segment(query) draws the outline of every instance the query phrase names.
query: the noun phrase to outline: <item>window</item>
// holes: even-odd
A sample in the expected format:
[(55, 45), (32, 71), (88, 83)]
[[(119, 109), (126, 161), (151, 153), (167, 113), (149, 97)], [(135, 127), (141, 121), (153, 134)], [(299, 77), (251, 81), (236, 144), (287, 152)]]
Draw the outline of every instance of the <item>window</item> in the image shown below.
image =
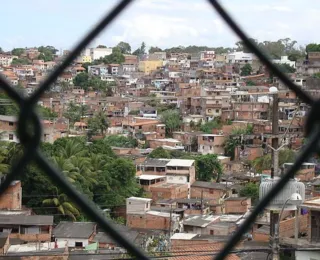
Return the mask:
[(214, 235), (214, 230), (210, 230), (210, 235)]
[(75, 242), (75, 247), (83, 247), (83, 243), (81, 242)]
[(212, 146), (210, 146), (210, 150), (212, 150)]
[(216, 109), (216, 113), (219, 113), (219, 109)]
[(9, 134), (9, 140), (13, 140), (14, 139), (13, 136), (14, 138), (13, 134)]
[(13, 122), (9, 122), (9, 126), (13, 126), (15, 124)]
[(209, 194), (213, 194), (214, 192), (213, 188), (212, 190), (211, 188), (209, 191)]

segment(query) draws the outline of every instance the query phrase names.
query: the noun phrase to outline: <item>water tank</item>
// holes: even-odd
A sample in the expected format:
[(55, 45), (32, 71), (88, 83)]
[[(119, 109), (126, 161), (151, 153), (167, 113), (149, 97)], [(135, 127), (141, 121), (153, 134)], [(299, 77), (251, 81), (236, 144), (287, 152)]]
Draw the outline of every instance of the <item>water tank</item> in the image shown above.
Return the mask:
[(275, 87), (273, 86), (269, 88), (269, 92), (272, 93), (277, 93), (278, 91), (279, 90)]
[[(299, 182), (295, 179), (290, 179), (288, 182), (281, 190), (271, 201), (269, 205), (265, 208), (272, 210), (277, 210), (282, 207), (285, 202), (290, 198), (293, 193), (297, 193), (301, 195), (302, 201), (306, 200), (305, 199), (305, 185), (301, 182)], [(262, 181), (259, 188), (259, 198), (260, 200), (268, 194), (269, 192), (276, 184), (280, 179), (279, 177), (276, 177), (272, 179), (271, 178), (267, 178)], [(290, 201), (289, 201), (286, 208), (289, 209), (290, 207)]]

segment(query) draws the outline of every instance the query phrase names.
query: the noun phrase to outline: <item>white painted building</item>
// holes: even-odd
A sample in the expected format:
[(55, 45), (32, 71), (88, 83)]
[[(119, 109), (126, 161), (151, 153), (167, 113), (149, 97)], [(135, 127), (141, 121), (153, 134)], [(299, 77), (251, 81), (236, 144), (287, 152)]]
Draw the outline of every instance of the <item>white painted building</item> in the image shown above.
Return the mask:
[(91, 48), (90, 51), (90, 55), (92, 60), (97, 60), (106, 56), (112, 54), (112, 48)]
[(273, 63), (280, 64), (287, 64), (292, 67), (295, 68), (296, 68), (296, 62), (294, 61), (289, 60), (288, 57), (289, 56), (281, 56), (281, 58), (279, 59), (275, 59), (274, 58)]
[(71, 248), (75, 247), (80, 248), (86, 247), (89, 243), (89, 241), (96, 232), (96, 223), (90, 222), (71, 222), (61, 221), (53, 230), (53, 235), (55, 239), (56, 242), (60, 243), (62, 242), (66, 243), (67, 247), (71, 247)]
[(245, 64), (246, 63), (252, 63), (252, 61), (254, 58), (254, 54), (250, 53), (245, 53), (241, 51), (242, 52), (235, 52), (227, 54), (226, 61), (228, 63), (234, 64), (235, 63)]
[(148, 211), (150, 210), (151, 203), (152, 199), (136, 197), (131, 197), (126, 199), (126, 213), (129, 214), (144, 214)]

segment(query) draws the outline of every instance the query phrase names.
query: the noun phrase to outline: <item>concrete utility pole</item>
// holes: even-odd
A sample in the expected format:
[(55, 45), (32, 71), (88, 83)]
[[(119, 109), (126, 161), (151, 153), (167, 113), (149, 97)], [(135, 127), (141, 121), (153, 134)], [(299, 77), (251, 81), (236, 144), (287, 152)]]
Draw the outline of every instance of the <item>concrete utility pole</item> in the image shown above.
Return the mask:
[[(271, 95), (273, 96), (272, 112), (272, 159), (271, 178), (275, 178), (273, 177), (279, 175), (279, 169), (278, 164), (279, 160), (278, 155), (278, 145), (279, 139), (278, 141), (279, 129), (279, 121), (278, 100), (278, 94), (277, 92)], [(273, 258), (275, 260), (279, 260), (279, 256), (277, 248), (278, 244), (275, 238), (276, 232), (276, 226), (278, 222), (279, 217), (279, 213), (276, 211), (270, 211), (270, 235), (272, 248)]]

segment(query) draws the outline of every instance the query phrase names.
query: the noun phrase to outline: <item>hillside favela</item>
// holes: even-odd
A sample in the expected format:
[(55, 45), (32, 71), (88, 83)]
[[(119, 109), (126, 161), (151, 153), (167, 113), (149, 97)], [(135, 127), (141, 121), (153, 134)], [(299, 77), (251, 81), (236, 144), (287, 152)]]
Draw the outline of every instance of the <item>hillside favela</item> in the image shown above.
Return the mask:
[[(236, 37), (226, 26), (205, 32), (213, 38), (204, 38), (201, 26), (183, 27), (176, 9), (173, 14), (170, 9), (184, 1), (142, 1), (137, 1), (142, 9), (141, 13), (132, 8), (114, 22), (116, 27), (109, 26), (99, 38), (83, 48), (39, 98), (35, 106), (42, 128), (39, 150), (62, 177), (100, 217), (99, 221), (57, 181), (35, 161), (28, 163), (0, 196), (0, 259), (49, 260), (141, 259), (100, 223), (110, 223), (120, 236), (151, 259), (199, 260), (214, 259), (247, 219), (258, 204), (294, 163), (308, 141), (304, 131), (310, 107), (260, 60), (250, 47)], [(245, 259), (320, 260), (320, 159), (316, 154), (306, 160), (268, 205), (258, 215), (224, 259), (232, 260)], [(46, 6), (38, 1), (31, 1), (31, 7), (17, 6), (24, 1), (15, 0), (4, 4), (4, 8), (19, 8), (16, 19), (12, 25), (4, 17), (0, 19), (5, 26), (0, 44), (0, 72), (3, 79), (24, 98), (30, 98), (47, 78), (68, 58), (73, 49), (73, 44), (92, 27), (75, 14), (64, 17), (65, 8), (70, 8), (70, 3), (59, 3), (60, 8)], [(312, 97), (320, 97), (320, 39), (301, 32), (313, 28), (296, 29), (289, 33), (280, 26), (273, 29), (276, 34), (267, 34), (267, 14), (260, 13), (265, 21), (246, 29), (250, 39), (289, 80)], [(24, 153), (25, 144), (20, 137), (19, 124), (20, 107), (2, 87), (0, 93), (0, 183), (4, 183), (14, 170)], [(143, 12), (150, 9), (167, 18), (157, 23)], [(210, 9), (202, 18), (209, 24), (218, 16)], [(66, 29), (58, 22), (60, 32), (55, 37), (54, 21), (60, 17), (66, 23)], [(81, 14), (85, 1), (72, 1)], [(271, 4), (266, 3), (269, 12), (281, 12)], [(199, 11), (198, 3), (187, 1), (190, 7)], [(41, 18), (52, 35), (42, 30)], [(30, 30), (30, 34), (19, 28), (25, 24)], [(91, 26), (100, 19), (95, 12)], [(110, 8), (101, 7), (101, 14), (107, 13)], [(39, 29), (30, 21), (37, 18)], [(296, 16), (290, 18), (294, 24), (298, 22)]]

